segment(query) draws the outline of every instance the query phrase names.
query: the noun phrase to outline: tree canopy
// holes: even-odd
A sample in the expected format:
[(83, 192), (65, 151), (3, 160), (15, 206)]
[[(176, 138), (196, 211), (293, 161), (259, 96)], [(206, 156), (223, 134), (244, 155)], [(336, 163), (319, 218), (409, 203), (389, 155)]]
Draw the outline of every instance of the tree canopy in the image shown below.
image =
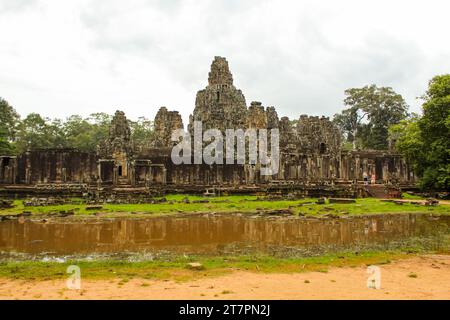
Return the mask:
[[(74, 148), (86, 152), (95, 152), (98, 145), (108, 137), (110, 123), (113, 116), (104, 113), (95, 113), (85, 118), (79, 115), (73, 115), (64, 120), (46, 118), (37, 113), (28, 114), (25, 118), (21, 119), (15, 110), (4, 100), (0, 98), (0, 155), (9, 155), (22, 153), (32, 149), (55, 148)], [(132, 133), (132, 137), (136, 142), (136, 146), (143, 148), (151, 146), (151, 143), (154, 136), (153, 126), (153, 122), (141, 116), (137, 121), (128, 120)]]
[(0, 97), (0, 154), (11, 154), (15, 152), (14, 140), (15, 140), (17, 128), (20, 118), (18, 114), (12, 106), (5, 100)]
[(421, 184), (424, 189), (443, 189), (448, 190), (450, 187), (450, 74), (435, 76), (429, 83), (428, 90), (422, 98), (424, 100), (422, 117), (414, 117), (390, 128), (390, 135), (393, 140), (396, 140), (396, 148), (401, 152), (413, 163), (416, 174), (421, 178)]
[(344, 104), (347, 108), (340, 113), (335, 115), (333, 120), (344, 134), (346, 139), (353, 144), (353, 150), (358, 148), (382, 150), (388, 148), (388, 132), (389, 126), (396, 124), (407, 117), (408, 106), (402, 96), (389, 87), (377, 87), (375, 84), (361, 88), (352, 88), (345, 91), (345, 95)]

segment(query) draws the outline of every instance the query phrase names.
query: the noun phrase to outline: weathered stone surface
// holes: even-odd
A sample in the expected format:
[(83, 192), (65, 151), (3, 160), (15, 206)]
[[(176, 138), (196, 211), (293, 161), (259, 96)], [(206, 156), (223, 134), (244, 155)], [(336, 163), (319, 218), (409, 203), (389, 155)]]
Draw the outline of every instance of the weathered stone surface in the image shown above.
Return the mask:
[(298, 143), (298, 149), (302, 152), (309, 153), (337, 155), (341, 150), (340, 133), (336, 126), (326, 117), (309, 117), (306, 115), (302, 115), (298, 121), (296, 126)]
[(0, 208), (3, 209), (10, 208), (14, 207), (13, 202), (12, 200), (8, 200), (0, 199)]
[(199, 270), (204, 270), (205, 268), (201, 263), (195, 262), (193, 263), (188, 263), (187, 266), (189, 269), (194, 270), (201, 271)]
[(428, 206), (437, 206), (439, 205), (439, 201), (435, 199), (431, 198), (430, 198), (426, 200), (425, 205)]
[[(278, 116), (276, 109), (272, 106), (265, 108), (261, 102), (252, 102), (248, 108), (243, 93), (235, 87), (227, 60), (222, 57), (215, 57), (212, 63), (206, 88), (197, 92), (194, 110), (189, 120), (188, 131), (192, 133), (194, 121), (202, 121), (203, 130), (217, 129), (223, 132), (227, 129), (278, 129), (280, 133), (280, 171), (272, 176), (262, 176), (260, 163), (240, 165), (213, 165), (197, 164), (175, 165), (171, 160), (171, 135), (173, 130), (183, 128), (183, 122), (179, 113), (163, 107), (159, 109), (154, 122), (154, 141), (145, 148), (136, 149), (132, 140), (130, 127), (124, 112), (117, 110), (111, 122), (108, 138), (98, 146), (97, 152), (85, 153), (70, 149), (32, 150), (16, 157), (0, 156), (0, 185), (25, 186), (24, 194), (42, 193), (46, 196), (64, 193), (71, 196), (82, 193), (96, 195), (97, 202), (108, 201), (124, 203), (135, 201), (144, 203), (155, 200), (135, 199), (137, 195), (161, 192), (162, 186), (175, 192), (182, 188), (197, 194), (224, 186), (233, 192), (268, 192), (276, 190), (287, 193), (301, 190), (304, 196), (314, 197), (325, 196), (341, 197), (362, 195), (363, 176), (374, 177), (375, 184), (363, 187), (375, 194), (377, 190), (388, 190), (387, 196), (392, 196), (400, 185), (414, 185), (415, 179), (411, 166), (398, 154), (391, 151), (342, 151), (339, 131), (328, 118), (302, 115), (296, 120)], [(99, 199), (97, 195), (102, 193), (113, 194), (115, 199)], [(216, 195), (215, 190), (205, 195)]]
[(193, 121), (202, 121), (204, 130), (211, 129), (220, 129), (223, 133), (225, 129), (240, 129), (245, 128), (246, 113), (247, 109), (245, 98), (241, 91), (237, 89), (233, 84), (233, 78), (229, 69), (227, 59), (220, 57), (215, 57), (211, 66), (211, 70), (209, 74), (208, 85), (205, 89), (198, 92), (196, 97), (195, 108), (190, 119), (190, 130), (192, 133), (193, 127)]
[(182, 118), (178, 111), (168, 111), (166, 107), (161, 107), (156, 115), (154, 122), (155, 138), (154, 143), (155, 147), (168, 147), (173, 145), (171, 138), (172, 132), (175, 130), (184, 128)]
[(325, 204), (326, 200), (325, 198), (319, 198), (316, 203), (321, 205)]
[(261, 103), (262, 102), (257, 102), (253, 101), (255, 102), (251, 102), (251, 104), (249, 108), (248, 107), (247, 115), (246, 124), (245, 128), (258, 129), (266, 129), (268, 126), (268, 121), (266, 112), (264, 108)]
[(125, 153), (129, 155), (133, 154), (134, 147), (131, 138), (131, 132), (128, 121), (123, 111), (116, 111), (111, 122), (108, 138), (99, 146), (99, 150), (98, 152), (101, 156), (106, 157), (116, 154), (120, 154)]

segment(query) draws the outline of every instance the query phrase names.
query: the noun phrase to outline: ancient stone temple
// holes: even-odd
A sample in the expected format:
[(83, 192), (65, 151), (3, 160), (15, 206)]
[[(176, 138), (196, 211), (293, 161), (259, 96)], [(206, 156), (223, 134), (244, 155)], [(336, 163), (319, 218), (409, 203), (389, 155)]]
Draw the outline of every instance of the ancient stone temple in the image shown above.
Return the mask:
[(31, 150), (16, 157), (0, 156), (0, 183), (3, 189), (26, 193), (42, 189), (61, 190), (85, 190), (108, 191), (118, 188), (146, 192), (153, 189), (177, 192), (182, 191), (202, 192), (210, 187), (223, 188), (230, 192), (279, 190), (311, 190), (336, 192), (360, 184), (364, 176), (374, 177), (377, 184), (394, 184), (411, 187), (416, 181), (411, 167), (401, 156), (393, 151), (345, 151), (341, 149), (340, 132), (328, 118), (302, 115), (292, 120), (286, 117), (280, 117), (273, 106), (264, 107), (261, 102), (253, 101), (248, 107), (243, 92), (235, 87), (227, 60), (221, 57), (215, 57), (212, 63), (206, 88), (198, 91), (193, 111), (186, 129), (192, 135), (195, 121), (201, 121), (203, 130), (217, 129), (223, 132), (227, 129), (278, 129), (280, 134), (280, 156), (279, 171), (271, 176), (262, 176), (260, 164), (187, 164), (175, 165), (171, 159), (171, 150), (175, 143), (171, 141), (172, 131), (184, 128), (181, 116), (177, 111), (170, 111), (165, 107), (160, 108), (154, 120), (154, 138), (147, 148), (136, 149), (131, 138), (131, 132), (124, 112), (117, 110), (111, 122), (108, 138), (99, 145), (96, 153), (86, 153), (71, 149)]
[(245, 98), (241, 91), (237, 89), (233, 84), (233, 78), (229, 69), (228, 63), (225, 58), (219, 57), (215, 57), (211, 67), (208, 80), (208, 86), (203, 90), (198, 91), (196, 98), (193, 114), (190, 118), (190, 130), (192, 130), (192, 121), (202, 121), (204, 129), (218, 129), (222, 131), (226, 129), (244, 128), (246, 120), (247, 108)]

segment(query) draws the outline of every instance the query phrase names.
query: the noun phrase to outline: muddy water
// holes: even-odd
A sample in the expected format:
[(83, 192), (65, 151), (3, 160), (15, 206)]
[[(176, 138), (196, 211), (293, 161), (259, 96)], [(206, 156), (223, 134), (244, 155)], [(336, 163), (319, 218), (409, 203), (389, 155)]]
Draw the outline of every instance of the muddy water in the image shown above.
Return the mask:
[(164, 252), (196, 254), (218, 254), (260, 252), (274, 254), (285, 252), (307, 253), (316, 250), (336, 251), (345, 248), (355, 249), (380, 246), (388, 248), (413, 239), (431, 239), (439, 244), (442, 239), (439, 235), (450, 233), (450, 216), (431, 217), (427, 215), (400, 214), (396, 215), (379, 215), (330, 219), (265, 217), (242, 215), (215, 215), (175, 217), (157, 217), (145, 219), (107, 219), (76, 221), (78, 220), (51, 220), (46, 222), (34, 220), (13, 220), (0, 222), (0, 253), (20, 253), (54, 255), (79, 255), (100, 254)]

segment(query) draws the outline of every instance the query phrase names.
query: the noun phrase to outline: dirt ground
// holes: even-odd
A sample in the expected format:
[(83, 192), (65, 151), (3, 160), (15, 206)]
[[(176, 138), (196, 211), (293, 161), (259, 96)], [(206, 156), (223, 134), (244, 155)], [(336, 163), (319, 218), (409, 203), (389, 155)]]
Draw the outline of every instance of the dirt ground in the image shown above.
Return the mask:
[(450, 256), (442, 255), (428, 255), (402, 260), (379, 266), (381, 273), (381, 289), (369, 289), (367, 285), (368, 273), (366, 267), (346, 268), (337, 268), (331, 269), (326, 273), (314, 272), (291, 274), (267, 274), (236, 271), (227, 275), (180, 283), (169, 281), (133, 279), (123, 285), (119, 284), (120, 279), (112, 280), (82, 280), (81, 290), (70, 290), (66, 288), (65, 281), (31, 281), (0, 279), (0, 299), (220, 299), (224, 300), (239, 299), (450, 299)]

